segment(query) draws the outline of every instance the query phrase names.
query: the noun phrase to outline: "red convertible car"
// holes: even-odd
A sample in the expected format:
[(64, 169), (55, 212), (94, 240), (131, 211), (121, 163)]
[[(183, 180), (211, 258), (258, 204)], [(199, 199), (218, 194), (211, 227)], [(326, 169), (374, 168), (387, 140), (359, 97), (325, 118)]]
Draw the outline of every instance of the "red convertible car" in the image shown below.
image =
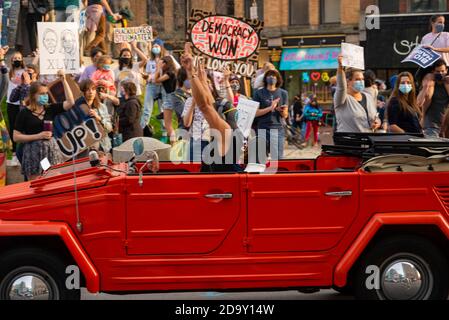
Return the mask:
[(358, 156), (324, 154), (315, 160), (284, 160), (279, 162), (277, 173), (201, 173), (199, 164), (148, 163), (114, 164), (105, 160), (100, 164), (91, 164), (88, 159), (51, 168), (39, 180), (3, 187), (0, 193), (0, 299), (80, 299), (80, 289), (68, 284), (70, 265), (79, 267), (82, 287), (93, 293), (101, 292), (117, 294), (180, 291), (288, 290), (313, 291), (324, 287), (352, 293), (363, 299), (447, 299), (449, 286), (449, 173), (444, 159), (425, 164), (426, 160), (404, 156), (407, 161), (402, 168), (398, 159), (367, 161)]

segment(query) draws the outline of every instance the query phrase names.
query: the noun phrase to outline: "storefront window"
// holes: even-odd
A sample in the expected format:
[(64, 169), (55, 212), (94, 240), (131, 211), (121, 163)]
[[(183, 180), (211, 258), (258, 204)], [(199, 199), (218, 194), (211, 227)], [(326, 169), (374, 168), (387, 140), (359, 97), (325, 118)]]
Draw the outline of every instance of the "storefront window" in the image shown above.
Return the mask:
[(341, 11), (340, 9), (341, 1), (339, 0), (321, 0), (321, 19), (322, 23), (326, 24), (329, 23), (340, 23), (341, 19), (340, 15)]
[(318, 70), (314, 71), (304, 71), (300, 72), (300, 89), (301, 93), (306, 95), (315, 94), (322, 105), (328, 105), (332, 103), (332, 93), (330, 83), (330, 78), (337, 72), (334, 70)]
[(290, 25), (308, 25), (309, 23), (309, 0), (290, 0)]
[(446, 0), (408, 0), (408, 11), (413, 13), (414, 12), (428, 12), (439, 11), (443, 11), (447, 9), (447, 4)]

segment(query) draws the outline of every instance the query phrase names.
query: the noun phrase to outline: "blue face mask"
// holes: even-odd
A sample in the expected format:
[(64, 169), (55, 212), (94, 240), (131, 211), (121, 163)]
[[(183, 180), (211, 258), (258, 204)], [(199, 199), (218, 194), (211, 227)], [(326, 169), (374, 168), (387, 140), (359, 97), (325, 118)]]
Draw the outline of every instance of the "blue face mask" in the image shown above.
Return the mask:
[(443, 32), (445, 28), (445, 24), (441, 23), (439, 23), (435, 25), (436, 32), (439, 33)]
[(111, 66), (109, 65), (103, 65), (103, 69), (107, 71), (110, 71), (111, 70)]
[(192, 89), (191, 88), (191, 85), (190, 80), (185, 80), (184, 83), (184, 87), (188, 90)]
[(405, 94), (409, 94), (412, 90), (413, 89), (411, 84), (400, 84), (399, 89), (401, 93)]
[(39, 95), (37, 101), (38, 105), (43, 106), (48, 105), (49, 101), (49, 97), (48, 94), (41, 94), (43, 95)]
[(156, 55), (159, 55), (161, 53), (161, 49), (159, 47), (156, 47), (152, 48), (152, 53)]
[(352, 87), (354, 90), (354, 91), (358, 92), (362, 92), (365, 88), (365, 84), (363, 80), (357, 80), (359, 81), (355, 81)]
[(276, 85), (277, 83), (277, 78), (272, 76), (268, 76), (266, 80), (268, 85)]

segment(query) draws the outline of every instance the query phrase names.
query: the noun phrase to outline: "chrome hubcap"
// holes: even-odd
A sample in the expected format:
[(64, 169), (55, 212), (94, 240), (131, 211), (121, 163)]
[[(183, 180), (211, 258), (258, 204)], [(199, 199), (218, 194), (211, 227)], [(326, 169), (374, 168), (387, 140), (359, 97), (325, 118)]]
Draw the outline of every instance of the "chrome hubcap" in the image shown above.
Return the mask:
[(56, 284), (50, 276), (45, 271), (34, 268), (26, 268), (27, 271), (19, 272), (15, 271), (15, 275), (9, 282), (7, 289), (7, 295), (10, 300), (49, 300), (58, 299), (58, 294), (54, 288), (56, 288)]
[(381, 290), (378, 290), (378, 294), (381, 299), (394, 300), (424, 300), (428, 299), (431, 293), (433, 285), (433, 278), (429, 266), (419, 257), (409, 254), (403, 255), (390, 258), (381, 269), (382, 270), (381, 281)]

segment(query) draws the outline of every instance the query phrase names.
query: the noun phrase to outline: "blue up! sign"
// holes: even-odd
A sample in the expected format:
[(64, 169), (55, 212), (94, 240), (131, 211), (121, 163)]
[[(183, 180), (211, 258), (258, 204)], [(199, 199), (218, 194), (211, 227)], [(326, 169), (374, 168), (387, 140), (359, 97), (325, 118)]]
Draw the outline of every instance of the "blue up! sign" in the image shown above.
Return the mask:
[(416, 47), (412, 52), (407, 58), (402, 61), (402, 63), (406, 62), (410, 62), (414, 63), (418, 65), (422, 68), (426, 68), (432, 65), (438, 60), (442, 57), (441, 56), (440, 54), (428, 48), (420, 47)]

